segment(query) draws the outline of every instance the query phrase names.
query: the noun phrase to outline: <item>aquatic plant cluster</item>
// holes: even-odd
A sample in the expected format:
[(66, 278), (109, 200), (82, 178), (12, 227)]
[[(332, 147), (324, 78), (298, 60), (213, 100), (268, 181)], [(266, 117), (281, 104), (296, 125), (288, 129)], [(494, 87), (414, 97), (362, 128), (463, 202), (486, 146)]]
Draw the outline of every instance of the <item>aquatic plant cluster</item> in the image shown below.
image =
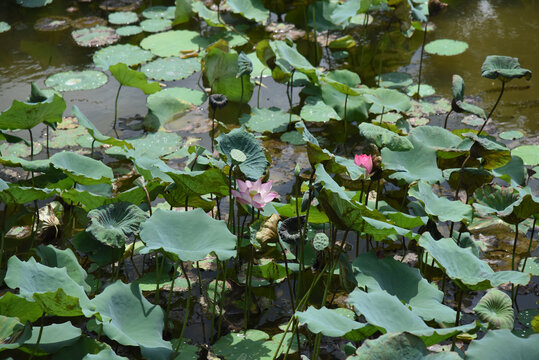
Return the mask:
[[(433, 107), (428, 101), (435, 89), (420, 82), (423, 54), (450, 56), (466, 50), (466, 42), (448, 39), (425, 43), (430, 18), (445, 9), (445, 4), (430, 0), (367, 0), (290, 2), (253, 0), (202, 1), (176, 0), (174, 6), (153, 6), (138, 12), (142, 0), (105, 1), (100, 5), (113, 27), (103, 24), (74, 30), (72, 39), (81, 46), (96, 46), (93, 63), (104, 71), (66, 72), (49, 76), (44, 90), (32, 83), (30, 96), (0, 113), (1, 212), (0, 247), (0, 353), (10, 358), (95, 359), (422, 359), (539, 359), (539, 308), (519, 309), (518, 298), (539, 273), (539, 258), (532, 256), (538, 242), (534, 240), (539, 200), (528, 184), (536, 175), (539, 145), (524, 145), (511, 150), (485, 127), (494, 122), (507, 82), (530, 80), (532, 74), (512, 56), (488, 55), (479, 71), (499, 86), (499, 97), (488, 113), (464, 96), (464, 78), (455, 74), (452, 79), (453, 100), (446, 105), (444, 126), (425, 125), (410, 109)], [(351, 52), (366, 48), (365, 34), (374, 18), (395, 17), (404, 38), (418, 31), (423, 38), (418, 80), (405, 73), (376, 73), (371, 87), (364, 84), (357, 73), (343, 68)], [(106, 70), (120, 83), (110, 124), (115, 130), (121, 87), (135, 87), (148, 95), (144, 134), (127, 140), (103, 134), (75, 105), (69, 118), (62, 92), (100, 87), (108, 81)], [(276, 137), (305, 153), (309, 166), (288, 169), (294, 181), (290, 195), (273, 191), (271, 153), (261, 146), (260, 136)], [(208, 110), (208, 149), (163, 129), (165, 124), (200, 105)], [(512, 233), (508, 270), (493, 269), (486, 258), (482, 232), (492, 225)], [(265, 72), (286, 87), (290, 110), (259, 107)], [(264, 24), (286, 12), (303, 20), (264, 27), (273, 38), (256, 41), (242, 31), (241, 23)], [(447, 129), (451, 113), (472, 114), (479, 128)], [(201, 91), (151, 82), (180, 80), (198, 72)], [(306, 40), (316, 55), (307, 58), (292, 37), (294, 33)], [(113, 43), (143, 31), (149, 33), (138, 45)], [(367, 68), (381, 67), (382, 57), (359, 56)], [(54, 0), (15, 0), (24, 7), (46, 6)], [(68, 149), (68, 129), (76, 129), (77, 149)], [(331, 129), (339, 133), (339, 142), (332, 147), (324, 134)], [(34, 141), (34, 128), (46, 129), (46, 142)], [(46, 28), (66, 25), (67, 20), (39, 21)], [(184, 28), (193, 20), (206, 30), (200, 33)], [(225, 120), (237, 111), (241, 128)], [(242, 114), (242, 104), (257, 102), (249, 114)], [(293, 107), (293, 90), (299, 90), (300, 106)], [(468, 297), (480, 299), (472, 308), (462, 302)], [(287, 27), (290, 37), (280, 38), (276, 30)], [(0, 23), (0, 31), (11, 31), (8, 24)], [(29, 139), (18, 136), (17, 130), (27, 131)], [(383, 55), (384, 43), (376, 50)]]

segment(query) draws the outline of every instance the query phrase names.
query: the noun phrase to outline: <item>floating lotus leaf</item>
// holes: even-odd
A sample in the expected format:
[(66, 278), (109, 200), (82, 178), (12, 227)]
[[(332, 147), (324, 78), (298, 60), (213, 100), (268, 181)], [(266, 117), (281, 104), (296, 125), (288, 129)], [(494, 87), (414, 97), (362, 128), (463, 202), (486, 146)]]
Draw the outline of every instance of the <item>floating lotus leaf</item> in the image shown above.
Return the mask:
[(54, 123), (61, 122), (63, 113), (65, 111), (66, 105), (65, 100), (60, 96), (56, 94), (55, 95), (41, 102), (35, 103), (22, 102), (14, 100), (11, 107), (0, 114), (0, 129), (12, 130), (25, 129), (30, 129), (43, 122), (50, 123)]
[(85, 185), (96, 184), (106, 182), (110, 183), (114, 178), (111, 167), (110, 168), (101, 162), (85, 156), (72, 152), (63, 151), (55, 154), (50, 158), (52, 166), (61, 170), (76, 182)]
[(239, 119), (240, 124), (245, 125), (249, 130), (262, 133), (266, 132), (275, 133), (286, 130), (290, 122), (296, 122), (301, 119), (296, 115), (291, 115), (275, 107), (270, 108), (254, 108), (251, 114), (243, 114)]
[(97, 322), (102, 324), (102, 333), (122, 345), (133, 346), (140, 346), (143, 358), (163, 359), (172, 357), (173, 351), (170, 343), (163, 340), (162, 335), (164, 323), (164, 313), (160, 306), (152, 304), (143, 296), (137, 284), (124, 284), (119, 280), (104, 288), (106, 289), (92, 300), (103, 320)]
[(154, 250), (161, 250), (173, 254), (183, 261), (201, 261), (209, 254), (213, 252), (223, 261), (235, 255), (236, 236), (230, 233), (224, 221), (216, 220), (207, 215), (202, 209), (198, 208), (187, 212), (180, 212), (158, 209), (153, 214), (142, 226), (140, 237), (147, 245), (140, 253), (147, 253)]
[(427, 53), (435, 55), (449, 56), (458, 55), (464, 52), (468, 48), (468, 44), (466, 42), (448, 39), (440, 39), (431, 42), (425, 45), (424, 49)]
[(137, 9), (141, 4), (143, 0), (105, 0), (99, 4), (99, 8), (105, 11), (133, 11)]
[(121, 36), (130, 36), (139, 34), (143, 32), (143, 28), (137, 25), (128, 25), (130, 26), (126, 26), (120, 27), (116, 29), (116, 33)]
[[(384, 112), (386, 110), (394, 110), (400, 112), (405, 112), (410, 109), (412, 105), (409, 97), (405, 94), (393, 89), (378, 88), (374, 89), (369, 89), (365, 91), (363, 96), (369, 101), (376, 105), (380, 108), (380, 112)], [(371, 107), (371, 113), (373, 110)]]
[[(159, 132), (155, 133), (151, 133), (135, 138), (124, 140), (133, 146), (133, 150), (129, 149), (127, 150), (117, 147), (111, 148), (106, 151), (107, 154), (111, 156), (116, 156), (127, 157), (133, 159), (145, 157), (152, 159), (159, 158), (172, 153), (182, 146), (182, 138), (175, 133)], [(155, 146), (155, 144), (159, 144), (159, 146)]]
[(11, 27), (8, 23), (1, 21), (0, 24), (0, 33), (6, 32), (10, 30), (11, 28)]
[(108, 80), (107, 75), (102, 72), (93, 70), (87, 70), (79, 72), (72, 71), (56, 73), (48, 77), (45, 81), (45, 85), (53, 88), (58, 91), (90, 90), (98, 88), (106, 84)]
[(160, 84), (156, 83), (149, 83), (144, 73), (130, 69), (125, 63), (121, 63), (109, 66), (109, 70), (119, 83), (124, 86), (135, 87), (141, 90), (146, 94), (152, 94), (157, 92), (161, 90)]
[[(69, 321), (59, 324), (54, 324), (43, 326), (42, 331), (39, 326), (33, 326), (32, 331), (31, 338), (26, 341), (23, 346), (25, 350), (30, 353), (36, 353), (41, 356), (54, 353), (63, 348), (71, 345), (78, 341), (82, 333), (80, 328), (73, 326), (71, 322)], [(38, 340), (39, 338), (39, 345), (37, 348)]]
[(434, 320), (440, 323), (450, 323), (454, 322), (455, 316), (455, 311), (448, 307), (442, 304), (444, 294), (422, 277), (418, 270), (389, 257), (379, 260), (374, 253), (370, 252), (362, 254), (354, 260), (353, 265), (355, 276), (359, 287), (368, 290), (369, 292), (378, 291), (385, 291), (397, 297), (405, 304), (409, 305), (412, 311), (426, 321)]
[(227, 134), (222, 134), (216, 139), (218, 144), (218, 150), (223, 154), (227, 156), (229, 163), (231, 158), (230, 152), (234, 149), (240, 150), (247, 156), (247, 160), (239, 164), (239, 168), (248, 180), (255, 181), (259, 179), (264, 173), (268, 164), (262, 148), (259, 143), (253, 135), (249, 133), (243, 128), (233, 130)]
[(147, 214), (137, 206), (133, 204), (125, 202), (119, 202), (99, 207), (88, 212), (88, 218), (91, 224), (87, 227), (86, 231), (90, 233), (99, 241), (107, 245), (115, 247), (123, 247), (131, 235), (138, 233), (140, 224), (147, 219)]
[(332, 107), (328, 105), (319, 97), (310, 96), (305, 99), (305, 103), (301, 110), (300, 117), (306, 121), (313, 122), (327, 122), (332, 119), (341, 120), (341, 118)]
[(481, 76), (491, 79), (499, 79), (504, 82), (507, 82), (515, 78), (520, 78), (524, 77), (527, 81), (531, 78), (532, 72), (527, 69), (521, 68), (517, 58), (513, 58), (508, 56), (490, 55), (485, 60), (481, 68)]
[(16, 3), (24, 7), (32, 8), (37, 7), (42, 7), (52, 3), (53, 0), (16, 0)]
[(124, 11), (120, 12), (109, 13), (108, 18), (109, 23), (117, 25), (126, 25), (138, 22), (138, 15), (134, 12), (127, 11)]
[[(32, 301), (27, 300), (26, 298), (22, 296), (16, 295), (10, 292), (6, 292), (0, 299), (0, 313), (6, 316), (16, 318), (20, 321), (24, 323), (27, 321), (33, 322), (40, 318), (43, 312), (40, 306), (32, 299)], [(1, 338), (0, 341), (1, 344)]]
[(173, 20), (175, 17), (175, 10), (176, 10), (175, 6), (155, 6), (147, 8), (142, 12), (142, 16), (143, 16), (148, 19), (166, 19)]
[(419, 88), (419, 94), (418, 91), (418, 85), (416, 84), (412, 84), (414, 85), (409, 85), (406, 89), (406, 94), (411, 97), (412, 97), (416, 94), (418, 94), (420, 98), (430, 96), (435, 94), (435, 89), (431, 86), (427, 84), (422, 84)]
[(383, 127), (369, 123), (365, 122), (359, 125), (359, 130), (361, 135), (378, 146), (380, 148), (384, 147), (390, 150), (397, 151), (405, 151), (410, 150), (414, 148), (408, 137), (400, 136), (394, 132)]
[(259, 330), (250, 329), (240, 333), (230, 333), (220, 338), (213, 346), (213, 350), (217, 356), (222, 356), (228, 360), (246, 358), (262, 360), (272, 360), (274, 351), (267, 346), (269, 338), (270, 338), (268, 334)]
[(90, 28), (98, 26), (106, 26), (108, 22), (104, 19), (96, 16), (87, 16), (89, 17), (84, 17), (73, 20), (72, 21), (72, 25), (75, 29), (79, 29)]
[(489, 324), (489, 328), (498, 329), (507, 329), (512, 330), (514, 325), (514, 313), (511, 298), (505, 293), (497, 289), (491, 289), (484, 295), (474, 309), (473, 309), (478, 316), (480, 320)]
[(79, 29), (72, 32), (72, 36), (75, 41), (79, 46), (86, 47), (100, 47), (106, 45), (110, 45), (115, 43), (119, 41), (119, 36), (114, 29), (109, 27), (103, 26), (95, 26), (95, 27)]
[(168, 58), (160, 58), (153, 61), (142, 66), (141, 70), (148, 78), (165, 81), (171, 81), (180, 80), (185, 78), (200, 70), (201, 68), (200, 61), (196, 58), (191, 58), (183, 59), (179, 57), (170, 57)]
[[(12, 144), (6, 143), (2, 143), (0, 146), (0, 154), (4, 157), (27, 157), (31, 155), (31, 150), (29, 145), (22, 143)], [(40, 153), (42, 149), (42, 145), (39, 143), (34, 143), (34, 150), (33, 154), (36, 155)]]
[(379, 86), (384, 88), (397, 89), (405, 87), (410, 85), (413, 83), (411, 75), (407, 73), (399, 72), (393, 72), (389, 73), (386, 73), (376, 77), (375, 80), (379, 82)]
[(45, 246), (41, 245), (37, 248), (36, 253), (41, 259), (41, 264), (50, 267), (60, 268), (65, 268), (69, 277), (81, 286), (86, 292), (90, 292), (91, 288), (85, 281), (87, 276), (86, 272), (79, 263), (76, 256), (71, 249), (60, 250), (51, 245)]
[(522, 138), (524, 135), (521, 131), (515, 130), (511, 131), (506, 131), (502, 132), (498, 135), (501, 139), (508, 140), (514, 140)]
[(93, 56), (93, 61), (96, 66), (106, 70), (112, 65), (123, 63), (130, 66), (141, 64), (149, 61), (154, 57), (149, 51), (143, 50), (137, 46), (128, 44), (123, 44), (121, 45), (115, 45), (107, 47), (95, 52)]
[(498, 359), (532, 359), (539, 358), (539, 334), (535, 334), (531, 335), (526, 338), (522, 338), (515, 335), (507, 329), (496, 330), (488, 331), (482, 339), (472, 341), (466, 353), (466, 359), (473, 360)]
[(200, 45), (194, 41), (200, 38), (198, 32), (186, 30), (173, 30), (148, 36), (141, 41), (140, 45), (143, 49), (150, 50), (155, 55), (162, 57), (179, 56), (186, 51), (198, 51)]
[(219, 21), (219, 16), (217, 11), (211, 10), (206, 7), (203, 2), (192, 2), (192, 11), (198, 14), (198, 16), (204, 20), (209, 26), (216, 27), (226, 27), (226, 25)]
[(385, 333), (407, 332), (420, 337), (427, 346), (435, 344), (456, 334), (473, 330), (477, 327), (476, 322), (456, 327), (434, 328), (427, 326), (423, 320), (413, 312), (396, 297), (391, 295), (384, 291), (378, 291), (366, 293), (356, 288), (348, 297), (348, 303), (354, 306), (356, 313), (363, 315), (368, 323), (379, 328)]
[(34, 29), (38, 31), (48, 32), (53, 31), (60, 31), (68, 29), (71, 25), (71, 21), (68, 17), (60, 16), (49, 16), (51, 17), (40, 18), (34, 25)]
[(425, 211), (430, 215), (437, 216), (440, 221), (447, 221), (458, 222), (463, 221), (470, 223), (472, 219), (472, 215), (473, 211), (471, 206), (463, 203), (460, 201), (451, 201), (444, 197), (438, 197), (433, 191), (432, 186), (428, 184), (424, 181), (420, 180), (417, 184), (410, 189), (409, 195), (414, 197), (421, 201), (424, 205)]
[(514, 156), (519, 156), (523, 161), (525, 165), (529, 165), (534, 166), (539, 165), (539, 145), (536, 144), (532, 145), (522, 145), (511, 150), (511, 154)]
[(316, 334), (321, 333), (326, 336), (333, 337), (340, 337), (354, 330), (360, 329), (366, 326), (366, 324), (352, 320), (342, 315), (337, 311), (331, 309), (327, 309), (325, 306), (317, 309), (310, 305), (307, 310), (303, 312), (296, 312), (295, 315), (301, 325), (307, 325), (307, 326), (311, 332)]
[(245, 18), (253, 20), (259, 23), (265, 23), (269, 17), (270, 13), (264, 6), (262, 0), (228, 0), (227, 4), (232, 10), (232, 12), (243, 15)]
[(140, 26), (142, 27), (143, 31), (148, 32), (155, 33), (165, 31), (171, 29), (172, 25), (172, 21), (167, 19), (162, 19), (159, 18), (155, 19), (148, 19), (141, 21)]
[(88, 130), (88, 132), (92, 137), (95, 140), (102, 143), (110, 145), (123, 147), (130, 148), (134, 147), (126, 141), (103, 135), (95, 126), (80, 110), (75, 104), (72, 109), (72, 115), (76, 116), (79, 124)]
[(475, 256), (470, 248), (461, 248), (453, 239), (447, 238), (443, 238), (437, 241), (433, 239), (429, 233), (424, 233), (419, 241), (419, 245), (425, 249), (435, 260), (444, 271), (448, 277), (452, 279), (459, 287), (471, 290), (483, 290), (498, 286), (504, 283), (509, 282), (516, 285), (526, 285), (530, 279), (530, 275), (515, 271), (502, 271), (494, 272), (490, 267), (487, 262), (481, 260)]
[(86, 130), (82, 127), (75, 127), (77, 128), (56, 131), (53, 135), (49, 140), (49, 147), (55, 149), (64, 149), (68, 147), (78, 146), (78, 141), (82, 136), (86, 135)]
[(179, 115), (192, 108), (201, 104), (206, 100), (207, 96), (206, 94), (200, 91), (186, 88), (170, 87), (147, 97), (147, 106), (149, 111), (144, 122), (144, 124), (147, 129), (156, 130)]

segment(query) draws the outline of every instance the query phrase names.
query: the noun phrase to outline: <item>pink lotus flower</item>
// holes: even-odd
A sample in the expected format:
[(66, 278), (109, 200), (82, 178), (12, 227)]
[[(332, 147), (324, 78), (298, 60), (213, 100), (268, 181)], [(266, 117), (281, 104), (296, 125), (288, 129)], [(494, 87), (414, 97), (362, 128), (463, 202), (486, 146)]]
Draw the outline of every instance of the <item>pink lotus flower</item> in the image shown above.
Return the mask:
[(361, 154), (359, 155), (355, 155), (354, 163), (359, 166), (364, 168), (366, 171), (366, 176), (368, 176), (371, 174), (373, 167), (373, 161), (371, 155)]
[(255, 182), (238, 180), (237, 179), (238, 189), (240, 191), (232, 190), (232, 194), (240, 204), (250, 205), (249, 204), (258, 209), (263, 209), (265, 205), (273, 200), (278, 194), (270, 191), (272, 187), (272, 180), (262, 185), (261, 179), (259, 179)]

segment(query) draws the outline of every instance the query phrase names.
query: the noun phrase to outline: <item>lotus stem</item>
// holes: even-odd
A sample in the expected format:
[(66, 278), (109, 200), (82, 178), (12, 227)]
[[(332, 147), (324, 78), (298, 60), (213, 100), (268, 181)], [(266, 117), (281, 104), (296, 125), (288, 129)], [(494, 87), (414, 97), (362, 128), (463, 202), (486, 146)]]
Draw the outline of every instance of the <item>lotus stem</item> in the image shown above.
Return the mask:
[(142, 185), (142, 189), (144, 190), (147, 204), (148, 205), (149, 215), (152, 216), (152, 208), (151, 204), (150, 195), (145, 185)]
[(448, 128), (447, 127), (447, 125), (448, 119), (453, 110), (452, 107), (449, 112), (447, 114), (444, 121), (444, 129)]
[(211, 139), (211, 152), (213, 155), (214, 150), (214, 146), (215, 130), (215, 117), (217, 109), (216, 107), (212, 112), (211, 123), (212, 121)]
[[(519, 223), (518, 222), (515, 226), (515, 236), (513, 245), (512, 254), (511, 270), (515, 271), (515, 260), (516, 250), (518, 239), (518, 227)], [(511, 284), (511, 294), (512, 294), (511, 298), (514, 299), (515, 299), (516, 295), (515, 294), (514, 284)]]
[(312, 7), (313, 28), (313, 38), (314, 50), (314, 54), (315, 64), (318, 64), (317, 45), (317, 34), (316, 15), (316, 10), (314, 4)]
[(217, 338), (220, 338), (222, 325), (224, 301), (225, 296), (226, 276), (226, 272), (225, 263), (221, 261), (221, 264), (223, 268), (223, 280), (220, 299), (219, 314), (218, 330), (218, 334)]
[(257, 108), (260, 108), (260, 102), (259, 104), (260, 99), (260, 95), (262, 86), (262, 80), (264, 71), (268, 68), (266, 67), (264, 67), (261, 72), (259, 78), (259, 85), (257, 95)]
[[(93, 139), (92, 143), (91, 144), (91, 156), (93, 159), (94, 151), (94, 145), (96, 141), (96, 139)], [(47, 138), (47, 143), (48, 141), (48, 136)]]
[(463, 162), (461, 167), (459, 171), (459, 180), (458, 182), (456, 192), (455, 190), (454, 200), (458, 200), (458, 196), (462, 182), (464, 168), (467, 162), (471, 157), (471, 152), (465, 159)]
[(216, 276), (214, 290), (212, 305), (212, 315), (211, 319), (210, 338), (210, 343), (213, 344), (214, 340), (214, 334), (215, 318), (216, 306), (217, 298), (217, 294), (219, 282), (219, 274), (220, 262), (218, 258), (216, 258), (216, 263), (217, 267), (216, 272)]
[(246, 332), (248, 329), (248, 325), (250, 306), (250, 297), (251, 273), (253, 260), (253, 256), (252, 245), (250, 245), (251, 255), (249, 257), (247, 269), (246, 280), (246, 287), (244, 303), (244, 331)]
[(51, 157), (50, 156), (49, 147), (49, 127), (47, 124), (46, 129), (46, 150), (47, 158)]
[(298, 348), (298, 354), (301, 354), (301, 350), (299, 332), (297, 331), (298, 327), (298, 322), (296, 318), (292, 325), (292, 334), (291, 339), (285, 352), (284, 360), (286, 360), (291, 348), (293, 344), (293, 339), (294, 335), (296, 335)]
[(375, 207), (376, 211), (378, 209), (378, 205), (380, 196), (380, 179), (378, 179), (377, 182), (376, 198), (375, 203)]
[[(197, 274), (199, 286), (199, 291), (202, 297), (205, 298), (203, 290), (201, 274), (198, 260), (196, 263)], [(204, 319), (204, 317), (201, 313), (201, 324), (202, 336), (203, 342), (205, 342), (206, 336), (205, 324)]]
[(420, 57), (420, 62), (418, 78), (417, 97), (418, 98), (420, 98), (420, 90), (422, 71), (423, 57), (424, 53), (424, 49), (426, 42), (426, 38), (428, 27), (428, 22), (425, 22), (424, 33)]
[(343, 118), (344, 124), (344, 133), (345, 137), (344, 142), (346, 145), (347, 135), (347, 108), (348, 94), (345, 95), (344, 110), (344, 114)]
[(179, 261), (182, 272), (187, 282), (188, 290), (187, 304), (186, 305), (184, 320), (178, 341), (178, 343), (174, 351), (173, 359), (176, 359), (177, 355), (178, 355), (179, 349), (182, 343), (183, 339), (184, 332), (187, 324), (189, 315), (191, 298), (191, 284), (184, 265), (182, 260), (180, 259)]
[[(526, 264), (528, 259), (531, 254), (531, 248), (535, 231), (536, 221), (537, 220), (534, 216), (534, 220), (532, 226), (531, 235), (530, 235), (528, 247), (521, 271), (524, 272), (525, 270)], [(517, 285), (517, 287), (515, 293), (514, 302), (518, 312), (518, 303), (517, 305), (518, 292), (520, 285)]]
[(31, 129), (28, 129), (28, 130), (30, 137), (30, 148), (31, 150), (30, 159), (33, 160), (34, 152), (33, 137)]
[(383, 117), (385, 112), (385, 108), (383, 105), (382, 110), (380, 121), (380, 125), (384, 124), (383, 123)]
[[(281, 248), (285, 266), (286, 275), (288, 288), (289, 290), (290, 300), (292, 307), (292, 309), (295, 309), (294, 294), (292, 287), (291, 276), (289, 270), (288, 263), (285, 250), (281, 243), (279, 241), (279, 247)], [(300, 345), (299, 333), (295, 333), (297, 334), (298, 346), (299, 349)], [(298, 351), (301, 353), (300, 349)]]
[(244, 75), (240, 76), (241, 90), (240, 101), (238, 111), (238, 118), (240, 117), (242, 110), (243, 101), (244, 91), (244, 87), (243, 76)]
[(503, 80), (502, 83), (501, 91), (496, 101), (487, 118), (480, 129), (477, 134), (479, 135), (485, 127), (488, 121), (491, 117), (494, 111), (499, 103), (502, 96), (504, 92), (505, 84), (505, 83)]
[(31, 240), (30, 249), (32, 249), (33, 248), (37, 230), (38, 230), (39, 224), (39, 210), (37, 200), (34, 200), (34, 204), (35, 210), (33, 219), (32, 223), (31, 234)]
[[(368, 16), (366, 12), (364, 17), (363, 24), (363, 28), (360, 37), (360, 39), (366, 38), (366, 31), (368, 23)], [(362, 65), (364, 57), (364, 52), (365, 46), (361, 46), (361, 51), (359, 68), (362, 68)]]
[(34, 355), (36, 355), (36, 354), (39, 349), (39, 345), (41, 340), (44, 327), (44, 319), (46, 315), (46, 311), (45, 313), (44, 311), (41, 317), (40, 328), (34, 351), (32, 351), (31, 356), (30, 354), (29, 360), (33, 359)]
[(164, 323), (164, 332), (166, 333), (168, 329), (168, 322), (170, 310), (171, 301), (173, 292), (174, 292), (174, 288), (177, 270), (179, 265), (179, 258), (178, 261), (175, 263), (173, 275), (170, 289), (169, 296), (167, 301), (167, 305), (165, 314)]
[(116, 129), (117, 117), (118, 100), (121, 88), (122, 88), (122, 84), (120, 84), (120, 85), (117, 92), (115, 100), (115, 107), (114, 120), (113, 129)]
[(156, 273), (157, 271), (156, 278), (156, 290), (154, 298), (154, 302), (157, 303), (159, 302), (160, 282), (161, 273), (164, 266), (165, 258), (163, 257), (161, 268), (159, 268), (159, 255), (156, 251)]
[(293, 79), (295, 71), (295, 69), (293, 69), (291, 73), (291, 76), (288, 83), (289, 91), (287, 91), (288, 98), (289, 102), (289, 122), (288, 126), (290, 127), (290, 125), (292, 121), (292, 114), (293, 108), (292, 110), (293, 104)]
[[(459, 327), (461, 309), (463, 294), (463, 289), (459, 287), (456, 296), (458, 296), (458, 301), (457, 305), (456, 314), (455, 327)], [(453, 351), (455, 347), (456, 335), (454, 335), (452, 340), (451, 351)]]

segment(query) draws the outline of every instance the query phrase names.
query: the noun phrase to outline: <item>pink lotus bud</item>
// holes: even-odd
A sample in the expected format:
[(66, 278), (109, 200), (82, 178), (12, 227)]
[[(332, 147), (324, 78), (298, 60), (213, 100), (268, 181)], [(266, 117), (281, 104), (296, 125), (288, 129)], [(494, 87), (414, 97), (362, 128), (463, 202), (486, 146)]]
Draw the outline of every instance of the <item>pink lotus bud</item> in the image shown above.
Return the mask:
[(359, 155), (355, 155), (354, 163), (359, 166), (364, 168), (366, 171), (366, 176), (368, 176), (371, 174), (373, 167), (373, 161), (371, 155), (361, 154)]

